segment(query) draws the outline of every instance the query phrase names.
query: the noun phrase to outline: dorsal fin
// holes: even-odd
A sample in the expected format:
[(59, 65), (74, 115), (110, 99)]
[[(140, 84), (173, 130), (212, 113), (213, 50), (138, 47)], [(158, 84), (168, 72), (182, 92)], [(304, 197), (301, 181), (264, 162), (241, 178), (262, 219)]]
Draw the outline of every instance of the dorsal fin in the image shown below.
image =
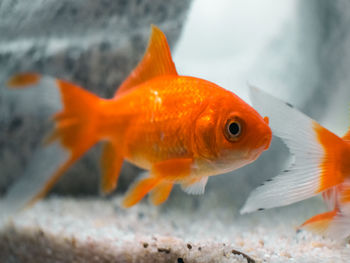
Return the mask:
[(347, 132), (342, 138), (343, 139), (347, 141), (350, 141), (350, 125), (349, 128)]
[(346, 134), (342, 137), (345, 141), (350, 141), (350, 127)]
[(121, 93), (157, 76), (164, 75), (178, 75), (173, 61), (171, 55), (169, 47), (167, 41), (166, 37), (162, 31), (157, 27), (151, 24), (151, 34), (147, 49), (145, 53), (143, 58), (136, 67), (122, 84), (117, 91), (116, 95)]

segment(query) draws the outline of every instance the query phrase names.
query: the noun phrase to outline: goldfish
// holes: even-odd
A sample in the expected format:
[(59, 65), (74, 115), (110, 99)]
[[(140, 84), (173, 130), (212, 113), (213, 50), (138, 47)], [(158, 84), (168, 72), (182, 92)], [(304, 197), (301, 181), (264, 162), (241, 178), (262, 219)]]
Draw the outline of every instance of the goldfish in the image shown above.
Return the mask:
[(110, 194), (116, 187), (122, 164), (125, 160), (149, 172), (131, 186), (122, 202), (123, 207), (132, 207), (148, 194), (152, 203), (158, 205), (166, 201), (175, 184), (180, 184), (184, 191), (191, 194), (203, 194), (208, 177), (237, 169), (256, 160), (262, 152), (269, 148), (272, 135), (267, 119), (263, 117), (249, 105), (233, 93), (211, 82), (195, 77), (179, 75), (175, 67), (165, 35), (158, 27), (152, 25), (150, 39), (143, 58), (117, 90), (113, 98), (107, 99), (98, 97), (92, 93), (70, 82), (34, 73), (20, 73), (9, 79), (8, 84), (12, 89), (21, 92), (32, 90), (31, 97), (33, 101), (49, 97), (53, 109), (61, 108), (53, 116), (54, 128), (51, 134), (45, 138), (42, 148), (29, 166), (23, 180), (15, 184), (8, 192), (5, 198), (12, 207), (20, 207), (32, 204), (44, 196), (52, 187), (67, 169), (92, 147), (99, 142), (103, 143), (101, 162), (102, 173), (100, 187), (102, 194)]
[(327, 129), (295, 108), (290, 103), (286, 103), (252, 86), (251, 91), (251, 97), (254, 107), (262, 114), (266, 114), (270, 120), (270, 126), (274, 134), (282, 139), (288, 147), (293, 157), (290, 166), (278, 175), (257, 188), (251, 193), (240, 213), (246, 213), (264, 209), (288, 205), (311, 197), (321, 193), (329, 211), (314, 216), (301, 225), (298, 229), (305, 229), (323, 235), (336, 238), (345, 238), (350, 235), (350, 128), (342, 138)]

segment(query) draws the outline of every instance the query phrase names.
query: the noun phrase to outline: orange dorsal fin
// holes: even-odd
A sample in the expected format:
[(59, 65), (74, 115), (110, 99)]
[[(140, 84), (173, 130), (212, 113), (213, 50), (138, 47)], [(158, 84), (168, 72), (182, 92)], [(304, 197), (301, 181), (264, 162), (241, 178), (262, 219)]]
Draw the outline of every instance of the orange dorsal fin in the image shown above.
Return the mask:
[(350, 141), (350, 127), (346, 134), (342, 137), (345, 141)]
[(151, 34), (147, 49), (142, 59), (134, 70), (130, 74), (127, 78), (122, 84), (117, 91), (116, 96), (140, 84), (157, 76), (166, 75), (177, 75), (175, 65), (172, 59), (168, 43), (166, 37), (162, 31), (156, 26), (152, 25), (151, 28), (152, 31)]
[(342, 138), (347, 141), (350, 141), (350, 127), (349, 127), (347, 132)]

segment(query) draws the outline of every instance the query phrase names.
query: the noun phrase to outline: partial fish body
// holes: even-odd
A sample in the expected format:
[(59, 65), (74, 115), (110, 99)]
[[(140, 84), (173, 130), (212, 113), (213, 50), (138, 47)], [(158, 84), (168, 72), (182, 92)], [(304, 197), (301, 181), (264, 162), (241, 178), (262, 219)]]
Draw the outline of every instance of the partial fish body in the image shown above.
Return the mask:
[(293, 161), (290, 167), (279, 175), (256, 189), (252, 192), (240, 213), (246, 213), (262, 209), (282, 206), (306, 199), (321, 193), (330, 211), (316, 216), (305, 222), (301, 227), (322, 234), (338, 238), (344, 238), (350, 235), (350, 130), (341, 138), (323, 127), (315, 121), (300, 112), (292, 106), (252, 86), (251, 91), (251, 97), (253, 104), (260, 113), (268, 115), (273, 133), (285, 142), (293, 156)]
[[(104, 194), (115, 190), (122, 162), (126, 160), (149, 171), (148, 176), (143, 177), (132, 186), (122, 203), (126, 208), (134, 205), (150, 192), (150, 199), (155, 204), (159, 204), (167, 200), (174, 184), (180, 184), (186, 192), (196, 194), (203, 193), (209, 176), (234, 170), (255, 160), (269, 146), (272, 134), (266, 119), (262, 118), (256, 111), (234, 94), (210, 82), (197, 78), (178, 75), (171, 57), (165, 36), (159, 29), (153, 26), (149, 45), (143, 59), (117, 91), (113, 99), (103, 99), (69, 82), (35, 74), (20, 74), (11, 78), (8, 84), (14, 88), (24, 88), (31, 87), (38, 92), (43, 92), (42, 87), (46, 86), (48, 91), (58, 90), (60, 95), (56, 98), (62, 106), (61, 112), (54, 114), (55, 130), (45, 141), (46, 146), (38, 153), (38, 157), (27, 174), (25, 183), (18, 182), (7, 194), (6, 201), (13, 207), (21, 207), (34, 202), (45, 195), (68, 168), (96, 143), (103, 141), (104, 145), (101, 161), (102, 172), (101, 189)], [(43, 166), (40, 160), (40, 156), (53, 163)], [(56, 158), (50, 159), (50, 151), (57, 154)], [(26, 189), (30, 183), (30, 190)]]

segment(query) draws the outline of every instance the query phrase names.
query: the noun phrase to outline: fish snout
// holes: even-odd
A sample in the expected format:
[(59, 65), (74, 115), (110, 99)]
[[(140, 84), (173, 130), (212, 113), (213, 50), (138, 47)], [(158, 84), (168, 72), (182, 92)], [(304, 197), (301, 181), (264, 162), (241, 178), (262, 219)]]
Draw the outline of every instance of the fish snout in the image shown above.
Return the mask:
[(263, 124), (262, 122), (259, 129), (259, 138), (257, 144), (259, 148), (263, 150), (267, 150), (270, 146), (272, 138), (272, 132), (268, 124), (268, 118), (266, 117), (265, 116)]
[(270, 147), (272, 136), (265, 136), (263, 139), (263, 145), (265, 145), (264, 150), (266, 150)]
[(264, 135), (262, 137), (262, 145), (265, 147), (262, 149), (267, 150), (270, 146), (272, 138), (272, 132), (269, 126), (266, 127), (266, 132), (264, 132)]

